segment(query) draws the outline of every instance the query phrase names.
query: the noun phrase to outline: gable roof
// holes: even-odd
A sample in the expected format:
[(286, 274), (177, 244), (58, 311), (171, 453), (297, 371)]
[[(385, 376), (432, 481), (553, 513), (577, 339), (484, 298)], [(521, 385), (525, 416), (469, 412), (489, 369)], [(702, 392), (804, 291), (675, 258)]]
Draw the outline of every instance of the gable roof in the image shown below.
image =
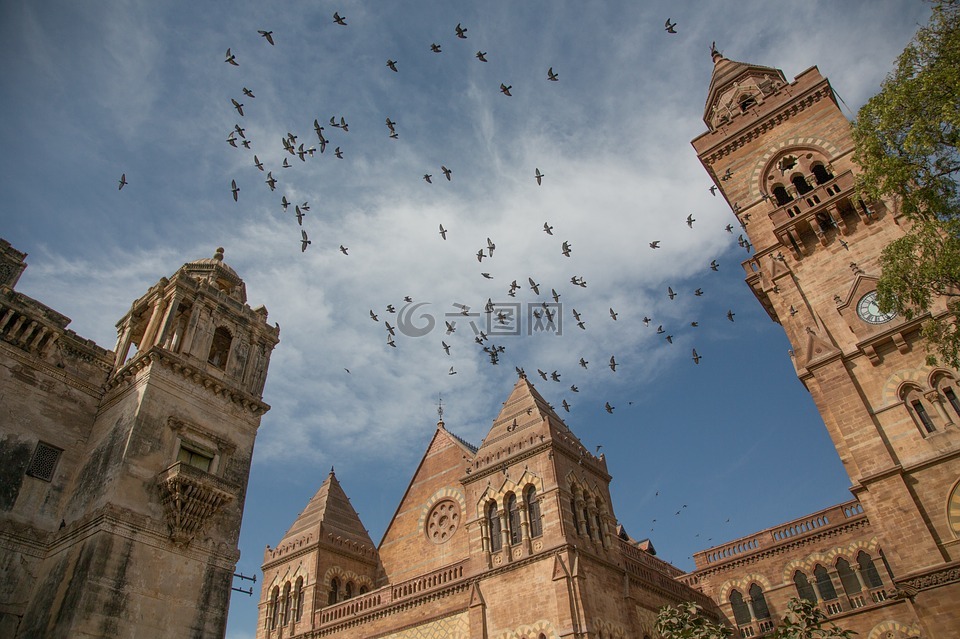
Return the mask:
[(491, 449), (505, 441), (519, 435), (526, 436), (537, 434), (552, 438), (572, 438), (582, 449), (582, 445), (548, 402), (541, 396), (532, 383), (525, 376), (521, 375), (492, 425), (477, 452), (479, 456), (487, 449)]
[(317, 537), (329, 533), (336, 537), (356, 542), (372, 549), (374, 545), (356, 512), (336, 477), (332, 467), (329, 475), (284, 536), (278, 547), (283, 547), (285, 543), (293, 540), (311, 530), (317, 531)]
[(712, 55), (714, 64), (705, 105), (703, 119), (706, 125), (712, 129), (711, 122), (714, 106), (723, 90), (735, 82), (748, 75), (768, 76), (773, 75), (779, 78), (782, 82), (787, 83), (782, 71), (771, 67), (740, 62), (725, 58), (721, 53), (714, 48)]

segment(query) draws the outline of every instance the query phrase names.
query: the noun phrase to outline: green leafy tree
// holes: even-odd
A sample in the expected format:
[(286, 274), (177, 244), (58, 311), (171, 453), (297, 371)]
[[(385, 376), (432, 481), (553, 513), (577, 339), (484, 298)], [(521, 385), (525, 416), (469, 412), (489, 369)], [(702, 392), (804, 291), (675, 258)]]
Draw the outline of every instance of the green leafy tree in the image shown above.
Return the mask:
[(929, 311), (936, 300), (942, 298), (955, 317), (927, 322), (923, 329), (932, 353), (929, 359), (960, 368), (960, 337), (955, 318), (960, 310), (960, 148), (960, 0), (940, 0), (933, 3), (931, 17), (898, 58), (894, 71), (887, 77), (880, 92), (861, 108), (853, 128), (855, 159), (862, 169), (857, 189), (865, 200), (894, 199), (911, 224), (906, 236), (891, 243), (881, 255), (882, 276), (877, 288), (881, 310), (895, 310), (911, 320)]
[[(843, 630), (833, 624), (815, 604), (803, 599), (792, 598), (788, 603), (788, 612), (780, 624), (767, 636), (771, 639), (851, 639), (856, 633), (850, 630)], [(656, 626), (657, 632), (665, 639), (726, 639), (732, 635), (732, 630), (727, 626), (714, 622), (706, 617), (702, 608), (692, 603), (684, 603), (675, 607), (666, 606), (660, 610)]]

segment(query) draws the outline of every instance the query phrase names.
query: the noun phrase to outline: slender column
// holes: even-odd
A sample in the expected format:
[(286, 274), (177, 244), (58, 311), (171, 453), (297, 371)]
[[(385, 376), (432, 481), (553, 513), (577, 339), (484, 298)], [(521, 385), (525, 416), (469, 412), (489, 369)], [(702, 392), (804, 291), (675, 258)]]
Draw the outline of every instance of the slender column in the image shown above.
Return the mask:
[(861, 592), (868, 590), (868, 588), (865, 582), (861, 573), (861, 567), (857, 563), (853, 568), (854, 573), (856, 577), (861, 588)]
[(162, 314), (165, 308), (164, 301), (162, 298), (155, 298), (152, 303), (152, 313), (143, 337), (141, 344), (141, 351), (149, 349), (153, 344), (153, 338), (155, 337)]
[(745, 602), (747, 605), (751, 618), (751, 622), (755, 622), (757, 618), (755, 612), (753, 605), (753, 601), (752, 597), (745, 597)]
[(169, 334), (171, 326), (174, 323), (178, 308), (183, 296), (181, 293), (174, 293), (167, 303), (165, 313), (159, 328), (156, 341), (158, 345), (164, 346)]
[(945, 426), (953, 425), (949, 415), (943, 406), (944, 398), (937, 390), (932, 390), (923, 395), (933, 407)]

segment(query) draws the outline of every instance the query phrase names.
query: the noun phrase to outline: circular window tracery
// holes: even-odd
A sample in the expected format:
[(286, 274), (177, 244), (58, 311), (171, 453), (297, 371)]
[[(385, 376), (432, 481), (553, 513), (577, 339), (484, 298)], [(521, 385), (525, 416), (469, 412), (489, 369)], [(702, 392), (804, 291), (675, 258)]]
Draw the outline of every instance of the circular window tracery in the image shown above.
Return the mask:
[(425, 528), (427, 536), (433, 543), (439, 544), (444, 543), (450, 539), (458, 529), (461, 517), (460, 507), (458, 503), (450, 499), (445, 499), (436, 503), (428, 515)]

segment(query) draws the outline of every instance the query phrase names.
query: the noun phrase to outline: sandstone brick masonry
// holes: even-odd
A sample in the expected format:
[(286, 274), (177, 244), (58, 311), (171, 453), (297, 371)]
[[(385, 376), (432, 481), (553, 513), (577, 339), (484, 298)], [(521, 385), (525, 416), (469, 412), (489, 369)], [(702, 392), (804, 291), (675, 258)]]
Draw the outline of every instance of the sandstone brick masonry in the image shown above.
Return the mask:
[[(696, 554), (696, 571), (686, 575), (660, 560), (616, 525), (605, 458), (591, 455), (527, 380), (520, 378), (479, 449), (449, 433), (441, 422), (378, 548), (347, 533), (339, 543), (364, 551), (364, 561), (332, 545), (321, 520), (292, 555), (286, 546), (266, 550), (258, 637), (451, 637), (531, 639), (562, 637), (655, 637), (655, 613), (664, 604), (693, 599), (720, 613), (742, 637), (762, 636), (774, 628), (791, 596), (812, 599), (837, 623), (867, 639), (954, 638), (960, 625), (960, 412), (957, 371), (926, 366), (917, 321), (881, 315), (869, 302), (879, 274), (879, 253), (887, 243), (902, 235), (905, 224), (893, 202), (862, 202), (856, 195), (851, 135), (828, 81), (811, 67), (789, 84), (779, 69), (730, 61), (717, 51), (703, 119), (709, 130), (692, 142), (702, 163), (742, 224), (747, 284), (791, 341), (793, 366), (815, 401), (852, 482), (853, 500)], [(346, 596), (335, 574), (352, 581), (352, 596)], [(357, 585), (371, 581), (373, 588), (357, 595)]]
[(6, 417), (0, 425), (0, 637), (206, 637), (219, 639), (224, 633), (232, 577), (239, 554), (237, 542), (254, 439), (261, 416), (269, 407), (260, 399), (270, 354), (278, 340), (278, 330), (266, 324), (266, 308), (250, 309), (243, 283), (217, 250), (215, 257), (186, 264), (170, 278), (161, 278), (118, 323), (118, 347), (110, 352), (68, 330), (69, 319), (14, 289), (27, 257), (0, 239), (0, 389)]

